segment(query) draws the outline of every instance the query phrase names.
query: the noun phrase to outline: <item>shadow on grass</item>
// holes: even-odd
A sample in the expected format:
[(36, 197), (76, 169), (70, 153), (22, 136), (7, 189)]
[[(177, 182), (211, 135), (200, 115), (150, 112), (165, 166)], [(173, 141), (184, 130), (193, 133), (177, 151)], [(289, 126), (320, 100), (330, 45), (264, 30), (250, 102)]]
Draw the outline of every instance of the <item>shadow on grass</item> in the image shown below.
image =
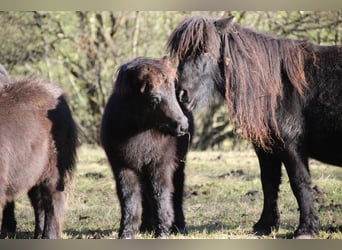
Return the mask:
[[(230, 231), (234, 233), (234, 230), (238, 231), (238, 226), (226, 225), (217, 225), (217, 223), (210, 223), (212, 224), (207, 224), (196, 226), (189, 226), (187, 227), (188, 235), (190, 235), (198, 233), (204, 233), (209, 235), (212, 234), (217, 234), (215, 235), (222, 233), (222, 231)], [(294, 232), (296, 228), (290, 225), (285, 225), (280, 228), (288, 232), (281, 232), (283, 233), (275, 232), (270, 235), (266, 236), (260, 236), (254, 235), (252, 229), (248, 230), (247, 234), (243, 234), (247, 236), (254, 236), (261, 239), (267, 239), (271, 238), (278, 239), (293, 239), (294, 237)], [(324, 232), (328, 234), (337, 233), (342, 232), (342, 225), (338, 226), (333, 226), (328, 224), (326, 225), (322, 225), (320, 229), (320, 232)], [(245, 238), (249, 238), (251, 237), (247, 237)], [(237, 236), (239, 235), (234, 235)]]
[[(197, 234), (197, 233), (202, 234), (204, 233), (208, 235), (212, 234), (215, 235), (224, 234), (223, 232), (229, 231), (231, 232), (230, 237), (242, 239), (244, 239), (244, 235), (245, 239), (256, 238), (262, 239), (267, 238), (272, 238), (272, 236), (261, 236), (255, 235), (252, 229), (248, 230), (243, 234), (241, 234), (241, 237), (237, 234), (234, 233), (235, 229), (237, 231), (242, 229), (239, 229), (239, 226), (225, 225), (218, 225), (215, 223), (211, 223), (213, 224), (208, 224), (197, 226), (189, 226), (187, 227), (188, 235)], [(274, 235), (276, 239), (289, 239), (293, 238), (293, 233), (286, 233), (282, 234), (276, 233)], [(229, 236), (227, 233), (227, 237), (223, 236), (224, 240), (225, 239)]]
[[(93, 230), (88, 229), (78, 230), (68, 229), (63, 231), (67, 238), (65, 239), (92, 239), (113, 238), (117, 238), (117, 232), (112, 230), (100, 230), (102, 229)], [(10, 237), (10, 239), (33, 239), (34, 237), (34, 233), (29, 231), (18, 231), (14, 237)], [(6, 240), (9, 237), (5, 237)], [(3, 239), (3, 237), (0, 238)]]
[(1, 234), (0, 239), (33, 239), (34, 235), (34, 233), (29, 231), (18, 231), (14, 237), (13, 235), (9, 236)]
[(93, 239), (112, 238), (117, 238), (117, 232), (113, 230), (107, 229), (103, 230), (99, 229), (94, 230), (90, 229), (75, 230), (71, 229), (69, 229), (62, 231), (69, 237), (67, 238), (78, 239)]
[[(67, 236), (67, 239), (106, 239), (110, 238), (115, 239), (117, 238), (117, 230), (106, 230), (96, 229), (98, 230), (85, 229), (79, 230), (67, 229), (62, 232)], [(216, 235), (222, 233), (222, 231), (230, 231), (238, 230), (238, 227), (234, 226), (226, 225), (219, 225), (216, 223), (210, 223), (197, 226), (187, 226), (187, 235), (192, 236), (190, 235), (202, 234), (204, 233), (208, 235), (212, 234)], [(274, 233), (275, 239), (293, 239), (294, 233), (294, 228), (291, 226), (285, 226), (281, 228), (289, 232), (283, 233)], [(320, 230), (329, 234), (334, 233), (342, 232), (342, 225), (336, 226), (328, 225), (321, 226)], [(14, 239), (33, 239), (35, 233), (27, 231), (18, 231)], [(253, 235), (252, 228), (248, 234), (249, 235)], [(265, 237), (260, 235), (260, 238), (270, 238), (270, 236)]]
[(321, 229), (323, 231), (329, 233), (337, 233), (342, 232), (342, 225), (336, 226), (328, 225), (324, 225), (326, 226), (322, 226)]
[(222, 232), (224, 230), (233, 230), (237, 228), (231, 225), (227, 225), (219, 223), (209, 223), (205, 224), (196, 226), (187, 226), (188, 235), (189, 234), (198, 232), (201, 233), (206, 233), (210, 234)]

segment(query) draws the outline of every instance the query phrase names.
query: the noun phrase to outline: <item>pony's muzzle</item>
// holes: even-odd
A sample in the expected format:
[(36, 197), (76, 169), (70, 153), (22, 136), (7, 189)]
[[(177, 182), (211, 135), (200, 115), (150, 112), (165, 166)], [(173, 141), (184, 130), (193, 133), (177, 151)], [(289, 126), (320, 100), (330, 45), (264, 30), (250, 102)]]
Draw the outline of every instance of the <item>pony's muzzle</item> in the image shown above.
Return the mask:
[(187, 133), (188, 131), (189, 126), (187, 118), (184, 115), (180, 120), (179, 124), (178, 122), (177, 131), (177, 136), (181, 136)]
[(159, 130), (163, 131), (165, 133), (169, 134), (173, 136), (182, 136), (188, 132), (188, 127), (189, 127), (187, 118), (184, 116), (185, 117), (180, 117), (177, 119), (173, 121), (163, 124), (159, 127)]

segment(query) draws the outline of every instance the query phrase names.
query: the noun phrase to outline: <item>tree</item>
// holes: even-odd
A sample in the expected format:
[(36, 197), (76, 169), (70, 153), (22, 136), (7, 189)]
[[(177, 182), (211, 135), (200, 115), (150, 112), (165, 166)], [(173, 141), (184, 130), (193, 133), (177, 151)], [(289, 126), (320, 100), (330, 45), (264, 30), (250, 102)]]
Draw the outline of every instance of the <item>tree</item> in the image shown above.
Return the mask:
[[(72, 109), (81, 131), (81, 142), (92, 143), (99, 143), (99, 131), (103, 109), (111, 90), (118, 66), (131, 58), (138, 56), (160, 57), (166, 54), (166, 42), (169, 35), (185, 16), (196, 15), (207, 15), (215, 17), (234, 16), (235, 21), (258, 30), (280, 36), (297, 39), (304, 39), (320, 44), (342, 44), (341, 11), (325, 11), (313, 12), (303, 11), (279, 12), (243, 11), (217, 11), (213, 12), (207, 11), (120, 11), (112, 12), (108, 11), (97, 12), (0, 12), (0, 21), (4, 24), (0, 30), (0, 52), (1, 62), (14, 77), (26, 76), (40, 78), (44, 78), (61, 85), (67, 94)], [(216, 102), (211, 107), (207, 114), (203, 111), (200, 115), (196, 115), (196, 134), (194, 138), (194, 145), (201, 150), (217, 146), (226, 146), (230, 147), (239, 143), (234, 134), (234, 126), (227, 120), (226, 109), (221, 98), (215, 98)]]

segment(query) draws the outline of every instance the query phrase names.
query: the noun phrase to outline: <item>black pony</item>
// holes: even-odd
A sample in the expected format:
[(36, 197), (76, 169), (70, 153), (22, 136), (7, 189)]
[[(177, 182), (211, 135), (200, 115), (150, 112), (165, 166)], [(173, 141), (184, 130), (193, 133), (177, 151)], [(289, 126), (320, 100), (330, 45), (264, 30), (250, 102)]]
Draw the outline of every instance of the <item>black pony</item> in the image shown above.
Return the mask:
[(319, 220), (314, 209), (308, 160), (311, 157), (330, 164), (342, 166), (342, 48), (338, 46), (319, 46), (307, 42), (269, 36), (233, 23), (232, 18), (219, 19), (197, 16), (185, 19), (173, 32), (169, 38), (168, 45), (171, 55), (179, 59), (178, 73), (179, 81), (178, 97), (184, 109), (190, 110), (199, 106), (201, 101), (216, 89), (225, 99), (228, 107), (229, 117), (236, 123), (242, 137), (252, 142), (259, 160), (264, 198), (263, 210), (260, 219), (254, 226), (254, 231), (258, 234), (267, 234), (279, 228), (280, 218), (278, 207), (278, 193), (281, 180), (281, 165), (284, 164), (290, 180), (290, 184), (299, 206), (300, 214), (299, 225), (295, 232), (295, 238), (316, 235), (319, 230)]
[(109, 99), (104, 112), (101, 129), (101, 140), (113, 171), (116, 182), (116, 188), (121, 207), (121, 220), (119, 234), (119, 238), (134, 238), (134, 233), (138, 230), (142, 211), (142, 221), (140, 231), (154, 231), (156, 237), (166, 236), (172, 226), (174, 231), (185, 232), (185, 223), (182, 205), (184, 178), (185, 157), (188, 151), (189, 141), (193, 128), (192, 114), (184, 115), (176, 99), (175, 84), (176, 69), (172, 68), (167, 58), (155, 59), (140, 57), (127, 62), (120, 67), (113, 92)]

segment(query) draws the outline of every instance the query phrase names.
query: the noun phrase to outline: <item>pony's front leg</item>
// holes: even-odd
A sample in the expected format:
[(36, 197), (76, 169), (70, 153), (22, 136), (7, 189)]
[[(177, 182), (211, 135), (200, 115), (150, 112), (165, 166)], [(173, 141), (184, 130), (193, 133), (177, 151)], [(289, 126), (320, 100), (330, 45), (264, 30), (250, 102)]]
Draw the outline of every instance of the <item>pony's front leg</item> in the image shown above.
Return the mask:
[[(7, 194), (6, 194), (8, 186), (9, 174), (9, 169), (6, 164), (2, 164), (2, 160), (6, 163), (6, 159), (0, 159), (0, 211), (3, 211), (3, 215), (8, 212), (11, 213), (10, 210), (13, 212), (13, 216), (9, 216), (13, 218), (10, 218), (7, 222), (4, 215), (2, 219), (1, 233), (1, 237), (4, 238), (7, 236), (7, 231), (11, 222), (11, 221), (15, 220), (14, 218), (14, 207), (12, 209), (9, 207), (6, 212), (6, 210), (7, 204), (8, 206), (7, 199)], [(3, 156), (1, 155), (1, 157), (5, 157)], [(14, 205), (14, 203), (13, 202), (13, 207)]]
[(258, 222), (253, 227), (254, 232), (258, 235), (266, 235), (270, 234), (273, 230), (277, 231), (279, 227), (280, 221), (280, 217), (278, 207), (278, 197), (279, 187), (281, 180), (281, 162), (279, 158), (275, 155), (264, 151), (260, 149), (256, 148), (256, 152), (258, 157), (261, 173), (261, 179), (264, 198), (262, 214)]
[(119, 235), (118, 235), (120, 239), (130, 239), (134, 238), (134, 235), (138, 230), (141, 217), (141, 195), (140, 182), (138, 177), (136, 173), (131, 169), (126, 168), (115, 171), (116, 186), (118, 197), (120, 202), (121, 210), (121, 219), (120, 224)]
[(2, 222), (1, 227), (1, 234), (0, 238), (6, 238), (6, 237), (10, 238), (14, 238), (16, 233), (16, 225), (15, 212), (14, 214), (15, 209), (15, 205), (14, 201), (10, 202), (7, 202), (3, 210)]
[(294, 234), (294, 238), (306, 238), (311, 237), (318, 234), (319, 230), (319, 220), (314, 208), (314, 206), (311, 185), (311, 177), (309, 172), (308, 163), (308, 158), (301, 148), (294, 147), (297, 145), (293, 145), (287, 149), (287, 150), (283, 161), (285, 165), (289, 178), (291, 187), (293, 192), (295, 196), (299, 207), (300, 213), (300, 221), (299, 225)]
[(155, 207), (157, 222), (156, 221), (155, 237), (159, 238), (168, 236), (174, 220), (174, 214), (172, 198), (173, 191), (172, 172), (175, 166), (170, 166), (163, 168), (156, 166), (156, 172), (151, 176), (151, 180), (153, 196)]

